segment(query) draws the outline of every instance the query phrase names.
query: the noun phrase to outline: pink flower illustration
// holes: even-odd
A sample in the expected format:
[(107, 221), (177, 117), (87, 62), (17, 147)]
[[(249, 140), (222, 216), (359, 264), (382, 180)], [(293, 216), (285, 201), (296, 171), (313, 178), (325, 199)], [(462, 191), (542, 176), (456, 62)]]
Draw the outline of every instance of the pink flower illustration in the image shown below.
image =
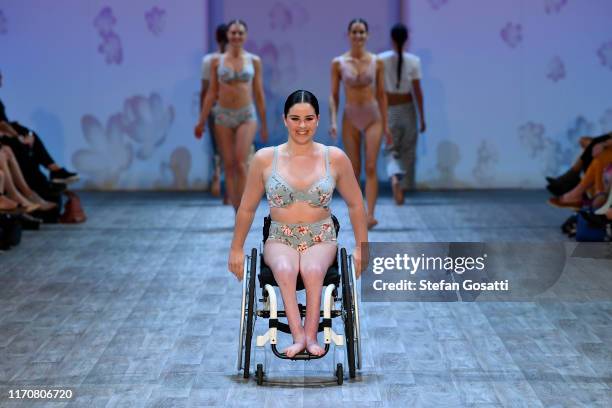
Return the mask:
[(284, 31), (292, 27), (300, 27), (309, 21), (309, 12), (298, 2), (287, 4), (276, 2), (270, 10), (268, 14), (270, 21), (270, 28), (274, 30), (277, 29)]
[(6, 34), (8, 31), (7, 27), (8, 23), (8, 22), (2, 10), (0, 10), (0, 34)]
[(516, 48), (523, 40), (522, 35), (522, 28), (521, 24), (517, 24), (508, 22), (501, 31), (500, 34), (502, 39), (508, 46), (512, 48)]
[(567, 4), (567, 0), (545, 0), (545, 10), (547, 14), (559, 13), (563, 7)]
[(302, 252), (308, 249), (308, 247), (307, 243), (303, 242), (302, 242), (298, 245), (297, 250), (300, 252)]
[(313, 236), (313, 242), (318, 243), (319, 243), (323, 241), (323, 233), (320, 233), (320, 234)]
[(107, 33), (102, 35), (103, 42), (98, 46), (98, 51), (105, 56), (105, 60), (107, 64), (120, 64), (123, 58), (122, 47), (120, 38), (113, 32)]
[(87, 176), (87, 182), (99, 188), (111, 189), (117, 186), (121, 174), (130, 167), (132, 160), (132, 147), (127, 141), (122, 126), (121, 114), (115, 114), (108, 121), (104, 127), (98, 119), (91, 115), (83, 116), (81, 122), (83, 135), (88, 144), (88, 148), (77, 150), (72, 157), (72, 161), (76, 169)]
[(327, 223), (325, 223), (321, 225), (321, 231), (327, 232), (331, 231), (331, 224)]
[(165, 27), (166, 15), (166, 11), (155, 6), (149, 11), (145, 13), (145, 22), (146, 20), (148, 30), (154, 34), (154, 35), (158, 35), (162, 33)]
[(94, 27), (96, 28), (100, 35), (106, 35), (112, 33), (114, 27), (117, 21), (115, 17), (111, 8), (107, 6), (105, 7), (99, 12), (94, 21)]
[(281, 231), (284, 235), (289, 237), (293, 236), (293, 233), (291, 228), (286, 225), (282, 225), (281, 227)]
[(597, 52), (598, 57), (599, 56), (601, 64), (605, 67), (612, 69), (612, 41), (607, 41), (607, 42), (601, 45)]
[(547, 77), (554, 82), (564, 79), (566, 75), (565, 66), (563, 62), (560, 57), (556, 56), (551, 59), (548, 65), (548, 70)]
[(428, 1), (430, 5), (434, 10), (438, 10), (442, 7), (448, 3), (448, 0), (428, 0)]
[(127, 134), (138, 146), (137, 157), (142, 160), (149, 159), (153, 154), (156, 148), (164, 143), (174, 120), (174, 107), (170, 105), (164, 105), (161, 95), (153, 93), (147, 97), (140, 95), (135, 96), (125, 99), (123, 113), (124, 127)]
[(529, 152), (531, 157), (536, 157), (540, 153), (546, 149), (546, 141), (544, 136), (545, 130), (544, 125), (532, 122), (527, 122), (527, 123), (519, 127), (519, 139), (522, 144), (526, 146)]
[(307, 226), (299, 226), (298, 229), (298, 233), (301, 235), (305, 235), (310, 232), (310, 228)]

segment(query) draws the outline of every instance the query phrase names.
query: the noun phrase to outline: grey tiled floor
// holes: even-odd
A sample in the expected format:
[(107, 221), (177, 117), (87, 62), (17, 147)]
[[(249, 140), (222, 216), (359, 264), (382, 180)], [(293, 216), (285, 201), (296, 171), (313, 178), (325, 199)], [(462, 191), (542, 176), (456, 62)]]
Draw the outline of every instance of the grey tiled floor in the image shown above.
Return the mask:
[[(89, 221), (78, 226), (45, 225), (42, 231), (25, 233), (22, 245), (0, 255), (0, 406), (156, 407), (235, 406), (324, 407), (328, 406), (535, 407), (612, 406), (612, 302), (601, 296), (602, 284), (612, 272), (610, 261), (581, 264), (579, 273), (594, 279), (590, 286), (582, 282), (581, 302), (468, 303), (362, 303), (363, 369), (358, 378), (338, 387), (331, 382), (332, 357), (312, 363), (289, 363), (268, 357), (273, 385), (258, 388), (253, 380), (246, 382), (234, 371), (241, 286), (225, 270), (227, 250), (233, 227), (233, 211), (204, 194), (152, 193), (82, 193), (82, 197)], [(498, 192), (416, 193), (403, 208), (394, 206), (388, 196), (379, 199), (379, 225), (370, 235), (371, 241), (565, 241), (557, 228), (567, 214), (545, 206), (543, 192), (506, 191)], [(7, 400), (8, 389), (71, 388), (77, 397), (68, 403)], [(342, 244), (352, 247), (350, 227), (341, 200), (334, 200), (333, 209), (343, 223)], [(266, 211), (262, 203), (245, 247), (259, 246), (261, 221)]]

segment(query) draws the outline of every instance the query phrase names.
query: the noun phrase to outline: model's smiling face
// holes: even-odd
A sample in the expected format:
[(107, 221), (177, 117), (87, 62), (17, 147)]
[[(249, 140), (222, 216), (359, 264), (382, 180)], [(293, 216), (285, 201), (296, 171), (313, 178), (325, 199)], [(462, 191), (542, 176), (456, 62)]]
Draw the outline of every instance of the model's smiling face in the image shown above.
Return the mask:
[(227, 36), (229, 44), (235, 47), (239, 47), (243, 46), (247, 36), (247, 32), (245, 27), (239, 23), (232, 23), (228, 29)]
[(307, 103), (297, 103), (290, 108), (284, 121), (289, 133), (289, 137), (298, 143), (302, 143), (310, 140), (315, 135), (318, 124), (319, 118), (311, 104)]
[(351, 25), (349, 32), (349, 36), (350, 40), (353, 45), (359, 45), (363, 46), (367, 40), (368, 36), (368, 32), (364, 24), (360, 22), (356, 22)]

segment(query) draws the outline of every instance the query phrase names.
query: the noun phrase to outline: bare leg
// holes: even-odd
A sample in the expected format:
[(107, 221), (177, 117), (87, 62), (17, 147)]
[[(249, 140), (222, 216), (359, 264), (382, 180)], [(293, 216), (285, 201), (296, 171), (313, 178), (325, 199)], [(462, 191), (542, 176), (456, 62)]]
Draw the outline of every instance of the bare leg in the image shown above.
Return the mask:
[(27, 184), (24, 178), (20, 168), (12, 150), (7, 146), (3, 146), (2, 149), (6, 156), (7, 162), (11, 172), (15, 186), (25, 195), (29, 197), (33, 192)]
[(368, 228), (371, 228), (378, 223), (374, 216), (376, 202), (378, 194), (377, 161), (382, 139), (382, 126), (381, 122), (377, 122), (367, 127), (365, 134), (365, 164), (366, 180), (365, 191), (368, 213)]
[(253, 121), (249, 121), (240, 125), (236, 130), (236, 139), (234, 145), (234, 161), (236, 169), (236, 193), (235, 197), (237, 201), (233, 202), (235, 208), (237, 209), (239, 205), (245, 185), (247, 173), (247, 161), (257, 128), (257, 122)]
[(4, 174), (4, 186), (6, 189), (6, 193), (9, 198), (14, 201), (25, 207), (29, 210), (35, 209), (39, 207), (28, 200), (20, 193), (13, 182), (12, 175), (10, 170), (6, 153), (3, 149), (0, 149), (0, 170), (2, 170)]
[(0, 210), (13, 210), (17, 207), (17, 203), (4, 196), (4, 182), (5, 178), (4, 173), (1, 169), (0, 171)]
[(336, 243), (328, 242), (324, 242), (313, 246), (309, 248), (300, 255), (300, 273), (302, 277), (306, 291), (306, 315), (304, 327), (306, 342), (306, 347), (309, 352), (314, 355), (322, 355), (325, 351), (317, 342), (318, 325), (320, 318), (321, 294), (323, 281), (328, 268), (333, 262), (337, 249)]
[(234, 198), (236, 171), (236, 167), (235, 167), (233, 151), (234, 149), (233, 144), (233, 137), (234, 131), (230, 128), (216, 124), (215, 126), (215, 130), (218, 152), (220, 153), (225, 173), (225, 182), (227, 194), (231, 203), (235, 202)]
[(293, 338), (293, 345), (284, 350), (288, 357), (292, 357), (303, 350), (306, 346), (304, 332), (297, 303), (296, 292), (296, 285), (299, 268), (299, 256), (298, 251), (282, 243), (269, 240), (265, 243), (264, 252), (264, 259), (266, 263), (271, 269), (282, 294), (283, 302), (288, 322)]
[(342, 136), (344, 149), (351, 162), (356, 178), (359, 184), (361, 171), (361, 135), (359, 130), (354, 127), (348, 119), (344, 116), (342, 127)]

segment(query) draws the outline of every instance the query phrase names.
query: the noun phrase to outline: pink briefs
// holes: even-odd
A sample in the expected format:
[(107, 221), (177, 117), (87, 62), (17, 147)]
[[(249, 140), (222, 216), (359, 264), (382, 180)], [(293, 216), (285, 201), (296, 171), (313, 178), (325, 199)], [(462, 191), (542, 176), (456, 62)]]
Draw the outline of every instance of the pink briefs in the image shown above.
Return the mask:
[(374, 99), (363, 104), (359, 104), (345, 103), (344, 114), (347, 120), (350, 121), (353, 126), (360, 131), (364, 131), (372, 124), (380, 120), (380, 115), (379, 106), (376, 100)]

